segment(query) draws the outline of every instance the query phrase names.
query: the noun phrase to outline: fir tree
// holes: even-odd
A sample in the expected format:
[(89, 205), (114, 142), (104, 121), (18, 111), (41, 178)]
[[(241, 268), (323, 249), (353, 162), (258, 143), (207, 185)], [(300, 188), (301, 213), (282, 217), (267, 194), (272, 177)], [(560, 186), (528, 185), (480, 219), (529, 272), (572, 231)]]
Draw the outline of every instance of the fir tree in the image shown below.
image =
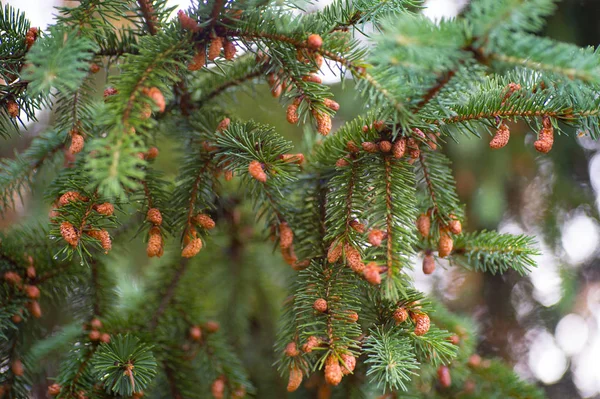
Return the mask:
[[(276, 397), (282, 386), (302, 397), (318, 397), (542, 398), (541, 391), (519, 379), (508, 366), (476, 354), (476, 326), (415, 289), (408, 273), (417, 254), (424, 256), (423, 272), (430, 274), (443, 257), (451, 265), (488, 273), (527, 272), (534, 267), (535, 240), (489, 231), (463, 233), (464, 210), (459, 201), (445, 144), (464, 135), (492, 135), (491, 150), (500, 149), (509, 141), (511, 124), (526, 120), (539, 135), (533, 147), (542, 154), (552, 150), (554, 134), (576, 132), (598, 138), (600, 59), (595, 49), (583, 49), (535, 35), (553, 9), (553, 0), (474, 0), (457, 19), (436, 24), (419, 14), (418, 0), (336, 0), (319, 12), (301, 13), (293, 3), (253, 0), (196, 2), (173, 18), (165, 0), (81, 0), (75, 8), (60, 8), (56, 24), (43, 31), (31, 26), (25, 15), (9, 5), (0, 10), (0, 123), (0, 137), (9, 138), (42, 108), (54, 111), (53, 124), (13, 159), (0, 159), (0, 213), (14, 207), (23, 193), (32, 189), (52, 206), (49, 218), (9, 229), (0, 235), (0, 398), (29, 398), (33, 388), (46, 382), (49, 395), (60, 398), (149, 397), (198, 398)], [(297, 150), (271, 126), (241, 118), (222, 97), (266, 80), (289, 123), (306, 126), (305, 146)], [(340, 107), (316, 73), (328, 67), (352, 81), (370, 110), (332, 132), (332, 120)], [(143, 275), (142, 285), (134, 293), (116, 293), (117, 279), (109, 265), (131, 242), (145, 244), (147, 256), (160, 258)], [(247, 354), (251, 307), (262, 309), (252, 323), (269, 324), (281, 305), (283, 309), (274, 345), (276, 365), (263, 364), (259, 347)], [(156, 142), (175, 144), (179, 170), (176, 177), (163, 174), (156, 160), (162, 150)], [(280, 258), (294, 269), (287, 298), (272, 294), (274, 281), (281, 281)], [(47, 308), (60, 308), (64, 316), (49, 329), (43, 315)], [(271, 368), (282, 376), (271, 393), (256, 387), (267, 385)], [(368, 47), (354, 36), (365, 27), (373, 28)], [(108, 76), (101, 93), (95, 88), (98, 71)], [(40, 170), (55, 171), (51, 182), (41, 178)], [(43, 378), (49, 361), (55, 374)], [(124, 18), (127, 24), (115, 26), (113, 21)], [(212, 318), (220, 314), (222, 326)]]

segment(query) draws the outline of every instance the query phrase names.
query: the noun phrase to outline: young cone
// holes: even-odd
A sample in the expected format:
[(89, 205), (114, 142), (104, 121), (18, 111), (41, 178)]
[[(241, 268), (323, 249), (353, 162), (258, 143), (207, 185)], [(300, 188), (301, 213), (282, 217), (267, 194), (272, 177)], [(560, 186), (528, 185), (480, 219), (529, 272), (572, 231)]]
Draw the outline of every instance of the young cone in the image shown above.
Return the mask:
[(453, 239), (445, 232), (441, 232), (438, 244), (438, 255), (443, 258), (447, 256), (451, 253), (453, 246)]
[(255, 179), (260, 182), (265, 183), (267, 180), (267, 176), (263, 169), (261, 163), (255, 160), (254, 160), (249, 163), (248, 168), (249, 174)]
[(341, 382), (343, 375), (338, 359), (331, 353), (326, 360), (325, 365), (325, 369), (324, 373), (326, 382), (331, 385), (336, 386)]
[(429, 253), (423, 258), (422, 268), (423, 272), (423, 273), (428, 275), (433, 273), (435, 270), (435, 259), (433, 255)]
[(426, 214), (422, 214), (417, 218), (416, 225), (419, 232), (423, 238), (428, 238), (430, 233), (431, 224), (431, 220), (429, 216)]
[(491, 149), (498, 149), (502, 148), (508, 144), (510, 137), (510, 130), (506, 124), (502, 123), (495, 134), (489, 145)]
[(302, 383), (303, 375), (302, 371), (297, 367), (293, 365), (290, 369), (289, 378), (287, 387), (287, 391), (289, 392), (293, 392), (297, 390), (301, 384)]
[(202, 241), (200, 238), (194, 238), (186, 245), (182, 251), (181, 256), (186, 258), (190, 258), (193, 257), (199, 253), (203, 246)]

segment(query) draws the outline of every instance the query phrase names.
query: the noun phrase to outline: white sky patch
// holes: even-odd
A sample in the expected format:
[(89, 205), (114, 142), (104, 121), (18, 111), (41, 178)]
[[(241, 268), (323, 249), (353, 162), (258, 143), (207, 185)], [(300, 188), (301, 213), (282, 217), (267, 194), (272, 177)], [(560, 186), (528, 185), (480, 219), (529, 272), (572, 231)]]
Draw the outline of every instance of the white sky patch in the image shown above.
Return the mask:
[(455, 17), (459, 13), (462, 8), (467, 2), (467, 0), (428, 0), (424, 3), (425, 8), (422, 13), (427, 17), (434, 21), (438, 21), (442, 19), (447, 19)]
[(532, 337), (529, 355), (529, 359), (528, 363), (531, 370), (537, 379), (546, 384), (551, 384), (557, 382), (561, 378), (568, 368), (568, 362), (566, 357), (562, 350), (558, 347), (552, 334), (544, 330), (540, 330)]
[(566, 253), (568, 261), (572, 264), (576, 265), (585, 261), (593, 255), (597, 248), (600, 235), (598, 224), (595, 220), (580, 212), (575, 214), (564, 222), (562, 229), (562, 235), (561, 240), (563, 248)]

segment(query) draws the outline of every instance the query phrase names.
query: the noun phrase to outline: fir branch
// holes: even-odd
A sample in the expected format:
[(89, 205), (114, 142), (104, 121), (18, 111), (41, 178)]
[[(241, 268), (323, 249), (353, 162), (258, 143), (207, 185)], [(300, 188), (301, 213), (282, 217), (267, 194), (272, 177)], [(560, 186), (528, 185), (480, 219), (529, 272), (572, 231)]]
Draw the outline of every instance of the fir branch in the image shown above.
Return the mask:
[(182, 257), (179, 261), (178, 265), (173, 274), (164, 294), (161, 295), (161, 299), (157, 309), (152, 314), (152, 316), (149, 322), (149, 326), (150, 330), (154, 330), (158, 325), (160, 319), (171, 303), (175, 294), (178, 285), (182, 277), (186, 272), (189, 262), (189, 258)]

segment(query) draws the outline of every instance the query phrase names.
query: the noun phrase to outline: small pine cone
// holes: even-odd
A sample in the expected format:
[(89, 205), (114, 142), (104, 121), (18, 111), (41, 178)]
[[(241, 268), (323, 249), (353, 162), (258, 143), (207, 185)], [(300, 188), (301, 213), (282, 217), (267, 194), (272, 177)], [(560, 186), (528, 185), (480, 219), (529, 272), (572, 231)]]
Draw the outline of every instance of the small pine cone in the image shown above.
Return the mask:
[(362, 223), (357, 220), (354, 220), (350, 221), (350, 227), (357, 232), (361, 234), (364, 234), (366, 230), (366, 226)]
[(449, 231), (454, 234), (461, 234), (462, 230), (462, 225), (460, 221), (456, 219), (454, 219), (447, 226)]
[(369, 232), (368, 239), (371, 244), (372, 245), (377, 247), (381, 245), (383, 240), (385, 239), (387, 235), (384, 231), (378, 229), (374, 229)]
[(40, 296), (40, 291), (38, 287), (34, 285), (27, 285), (23, 288), (25, 288), (26, 295), (31, 299), (38, 299)]
[(292, 341), (287, 344), (285, 350), (285, 354), (290, 357), (294, 357), (299, 355), (300, 353), (295, 342)]
[(104, 90), (103, 97), (106, 98), (114, 95), (118, 93), (118, 90), (112, 87), (109, 87)]
[(220, 37), (216, 37), (211, 40), (208, 51), (208, 59), (211, 61), (215, 60), (220, 54), (221, 50), (223, 46), (223, 39)]
[(34, 266), (32, 265), (33, 266), (28, 266), (27, 271), (26, 269), (26, 274), (29, 279), (34, 279), (36, 276), (36, 270)]
[(394, 311), (393, 316), (394, 319), (397, 325), (405, 322), (408, 319), (409, 315), (407, 310), (403, 307), (399, 307)]
[(364, 133), (370, 132), (368, 131), (371, 130), (371, 126), (369, 125), (363, 125), (362, 130), (363, 134)]
[(327, 301), (326, 300), (322, 298), (318, 298), (313, 304), (313, 308), (318, 312), (323, 313), (327, 311), (328, 307)]
[(345, 255), (347, 263), (351, 269), (357, 273), (362, 273), (365, 267), (362, 261), (362, 258), (360, 253), (357, 249), (347, 243), (344, 248)]
[(332, 243), (329, 248), (327, 258), (329, 263), (333, 263), (337, 262), (340, 258), (342, 254), (343, 246), (339, 243)]
[(220, 325), (217, 321), (211, 320), (210, 320), (206, 322), (204, 326), (205, 330), (209, 333), (214, 333), (220, 330)]
[(42, 311), (40, 306), (38, 302), (36, 301), (32, 301), (27, 304), (27, 306), (29, 311), (31, 315), (35, 318), (41, 318), (42, 314)]
[(226, 60), (233, 60), (237, 51), (235, 44), (231, 41), (225, 40), (224, 45), (224, 56)]
[(194, 222), (202, 227), (207, 230), (209, 230), (213, 229), (216, 225), (214, 221), (209, 215), (201, 213), (198, 213), (194, 218)]
[(279, 224), (280, 246), (282, 248), (288, 248), (292, 246), (294, 236), (292, 230), (287, 223), (288, 222), (283, 222)]
[(93, 318), (90, 322), (90, 326), (94, 329), (98, 330), (101, 329), (103, 325), (101, 321), (97, 318)]
[(443, 365), (438, 368), (437, 373), (440, 384), (443, 388), (447, 388), (451, 386), (451, 377), (450, 372), (448, 366)]
[(348, 311), (347, 315), (347, 319), (351, 322), (356, 322), (359, 320), (359, 316), (357, 312), (353, 311)]
[(17, 273), (12, 271), (8, 271), (4, 273), (4, 280), (13, 285), (19, 285), (22, 283), (22, 279), (20, 275)]
[(213, 398), (218, 399), (223, 399), (224, 395), (225, 385), (224, 378), (220, 377), (213, 382), (211, 386), (211, 392), (213, 396)]
[(302, 347), (302, 351), (306, 353), (311, 353), (314, 348), (318, 346), (320, 342), (318, 338), (314, 336), (309, 336), (308, 340), (307, 341)]
[(358, 153), (360, 152), (360, 148), (352, 141), (348, 141), (346, 145), (346, 148), (352, 153)]
[(480, 366), (482, 362), (482, 358), (477, 354), (474, 354), (470, 356), (467, 363), (470, 367), (475, 368), (479, 367)]
[(341, 357), (342, 363), (343, 361), (342, 368), (342, 374), (345, 375), (351, 374), (354, 370), (356, 365), (356, 358), (353, 356), (349, 354), (342, 354)]
[(35, 27), (31, 27), (26, 34), (26, 44), (28, 51), (34, 43), (38, 36), (38, 29)]
[(298, 123), (299, 119), (298, 110), (298, 106), (295, 104), (290, 104), (287, 108), (286, 114), (286, 118), (287, 120), (290, 124), (294, 124)]
[(87, 201), (88, 199), (79, 193), (75, 191), (69, 191), (67, 192), (66, 192), (62, 195), (61, 196), (58, 201), (58, 206), (60, 207), (65, 205), (69, 203), (69, 202), (82, 201)]
[(299, 154), (282, 154), (280, 157), (284, 162), (289, 163), (295, 163), (299, 165), (303, 164), (305, 160), (305, 156), (301, 153), (297, 153)]
[(227, 118), (227, 117), (220, 121), (220, 122), (217, 128), (217, 132), (223, 132), (229, 128), (231, 122), (230, 118)]
[(340, 107), (338, 103), (335, 101), (331, 99), (325, 99), (324, 101), (324, 105), (334, 111), (338, 111)]
[(287, 387), (287, 391), (289, 392), (293, 392), (297, 390), (301, 384), (302, 383), (303, 375), (302, 371), (297, 367), (293, 365), (290, 369), (289, 378)]
[(538, 140), (534, 142), (534, 146), (537, 151), (541, 153), (548, 153), (552, 148), (554, 140), (554, 130), (552, 126), (549, 118), (545, 116), (543, 120), (543, 128), (540, 130)]
[(178, 13), (178, 18), (181, 25), (184, 30), (189, 30), (187, 31), (195, 32), (199, 30), (200, 28), (197, 21), (186, 14), (183, 10), (179, 10)]
[[(306, 82), (310, 82), (318, 84), (322, 84), (322, 80), (318, 75), (314, 74), (310, 74), (302, 77), (302, 80)], [(326, 99), (325, 101), (327, 101)]]
[(147, 96), (151, 99), (153, 100), (153, 101), (159, 109), (160, 112), (164, 112), (164, 111), (166, 107), (166, 101), (163, 94), (162, 93), (157, 87), (152, 87), (146, 91)]
[(254, 160), (249, 163), (248, 170), (250, 175), (255, 179), (260, 182), (265, 183), (267, 180), (267, 176), (263, 169), (261, 163), (255, 160)]
[(187, 69), (190, 71), (196, 71), (201, 69), (205, 66), (206, 62), (206, 58), (205, 49), (201, 47), (194, 55), (191, 62), (188, 64)]
[(435, 134), (431, 133), (428, 133), (427, 136), (429, 140), (428, 139), (427, 144), (431, 149), (433, 151), (437, 150), (437, 138), (438, 138)]
[(327, 358), (325, 364), (325, 369), (324, 373), (326, 382), (331, 385), (336, 386), (341, 382), (343, 376), (341, 368), (338, 359), (331, 353)]
[(320, 48), (322, 46), (323, 42), (323, 41), (320, 35), (316, 34), (310, 34), (307, 40), (307, 46), (311, 49), (315, 50)]
[(160, 257), (159, 255), (163, 246), (163, 242), (162, 235), (159, 233), (155, 234), (150, 234), (148, 241), (147, 247), (146, 252), (147, 250), (147, 256), (150, 257)]
[(496, 132), (494, 136), (490, 142), (489, 145), (491, 149), (498, 149), (502, 148), (508, 144), (510, 137), (510, 132), (509, 128), (506, 124), (502, 123)]
[(379, 148), (381, 152), (385, 153), (389, 153), (392, 149), (392, 145), (390, 141), (384, 140), (379, 143)]
[(420, 157), (420, 152), (418, 143), (413, 137), (407, 139), (407, 146), (410, 158), (416, 159)]
[(59, 395), (61, 390), (61, 386), (60, 385), (55, 383), (49, 386), (47, 391), (49, 396), (55, 396)]
[(103, 333), (101, 336), (100, 341), (104, 343), (109, 343), (111, 339), (110, 335), (107, 333)]
[(69, 147), (69, 152), (72, 154), (76, 154), (82, 151), (84, 146), (84, 141), (85, 143), (84, 137), (80, 134), (73, 134), (71, 137), (71, 143)]
[(22, 320), (22, 319), (21, 315), (17, 314), (16, 314), (11, 317), (12, 322), (16, 324), (20, 323)]
[(281, 251), (284, 261), (288, 264), (293, 267), (295, 266), (298, 260), (298, 259), (294, 251), (293, 246), (290, 246), (286, 248), (281, 248)]
[(341, 168), (348, 166), (349, 164), (348, 160), (344, 158), (341, 158), (337, 160), (335, 166)]
[(181, 256), (186, 258), (190, 258), (198, 254), (202, 247), (203, 246), (202, 241), (200, 238), (195, 238), (190, 241), (182, 251)]
[(453, 336), (448, 337), (448, 341), (454, 345), (459, 345), (460, 341), (460, 337), (456, 334), (451, 335)]
[(332, 126), (332, 123), (331, 116), (325, 113), (315, 113), (315, 117), (317, 122), (317, 130), (320, 134), (325, 136), (329, 134), (331, 130)]
[(430, 325), (430, 319), (428, 315), (424, 313), (411, 313), (411, 318), (415, 324), (415, 328), (414, 332), (416, 336), (421, 336), (425, 334), (429, 331)]
[(381, 120), (377, 120), (373, 122), (373, 128), (379, 132), (381, 132), (385, 127), (385, 122)]
[(225, 170), (224, 175), (225, 180), (227, 181), (231, 181), (233, 179), (234, 175), (233, 171), (231, 170)]
[(200, 341), (202, 337), (202, 331), (200, 327), (196, 325), (193, 326), (189, 328), (189, 336), (192, 340), (196, 341)]
[(431, 225), (431, 220), (428, 214), (422, 214), (417, 218), (416, 225), (417, 229), (423, 238), (428, 238), (430, 233)]
[(20, 377), (24, 375), (24, 367), (22, 362), (18, 359), (17, 359), (13, 361), (11, 365), (11, 370), (15, 376)]
[(398, 159), (402, 158), (405, 154), (406, 148), (406, 139), (404, 138), (397, 138), (393, 145), (392, 151), (394, 158)]
[(61, 223), (60, 230), (62, 236), (65, 241), (69, 244), (74, 247), (78, 245), (79, 241), (79, 236), (76, 231), (74, 227), (70, 222), (65, 221)]
[(439, 239), (438, 244), (438, 255), (443, 258), (447, 256), (451, 253), (453, 246), (453, 240), (447, 233), (443, 232), (442, 232)]
[(94, 210), (95, 210), (100, 214), (107, 216), (112, 216), (114, 212), (114, 206), (110, 203), (107, 202), (99, 205), (94, 205)]
[(89, 69), (90, 73), (94, 74), (100, 71), (100, 66), (98, 64), (94, 63), (91, 63)]
[(152, 148), (151, 146), (145, 154), (145, 159), (148, 160), (153, 160), (157, 158), (159, 154), (159, 152), (158, 148), (153, 146)]
[(103, 230), (91, 230), (86, 232), (87, 235), (100, 241), (102, 247), (105, 251), (105, 253), (108, 253), (112, 247), (112, 242), (109, 233), (105, 230), (101, 229)]
[(100, 332), (96, 330), (92, 330), (88, 335), (88, 337), (91, 341), (95, 342), (100, 340), (101, 338), (101, 334)]
[(146, 219), (153, 224), (159, 227), (162, 223), (162, 215), (159, 209), (155, 208), (151, 208), (147, 211), (147, 215)]
[(370, 142), (365, 142), (361, 143), (362, 148), (367, 152), (372, 153), (378, 153), (379, 151), (379, 147), (376, 143)]
[(426, 254), (426, 255), (423, 259), (422, 267), (423, 273), (428, 275), (433, 273), (435, 270), (435, 260), (432, 254)]
[(363, 275), (366, 281), (373, 285), (379, 285), (381, 282), (380, 268), (379, 267), (375, 262), (369, 262), (371, 263), (367, 264), (365, 268), (364, 267)]

